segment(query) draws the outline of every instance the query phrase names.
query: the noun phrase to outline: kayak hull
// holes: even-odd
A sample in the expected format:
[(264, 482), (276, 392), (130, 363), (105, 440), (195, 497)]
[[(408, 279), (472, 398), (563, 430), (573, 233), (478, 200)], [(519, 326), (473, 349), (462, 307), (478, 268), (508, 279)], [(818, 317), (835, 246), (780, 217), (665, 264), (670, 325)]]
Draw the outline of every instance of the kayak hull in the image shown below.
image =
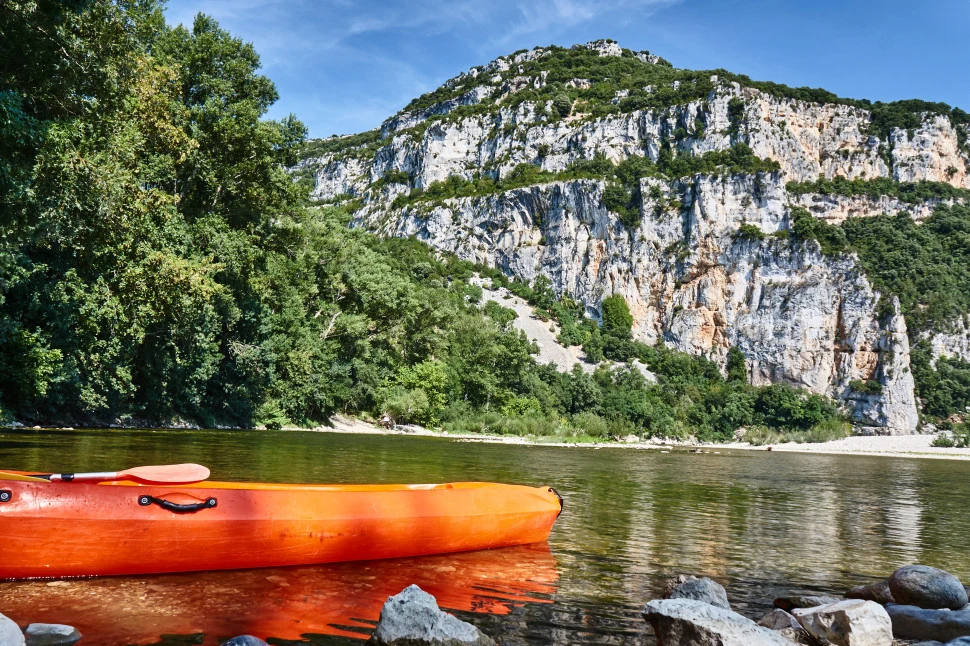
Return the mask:
[(156, 486), (127, 483), (92, 484), (1, 481), (0, 489), (9, 492), (9, 500), (0, 503), (0, 534), (3, 546), (0, 562), (0, 579), (47, 578), (237, 569), (390, 558), (486, 549), (545, 541), (561, 509), (561, 500), (552, 488), (480, 483), (454, 483), (439, 485), (284, 485), (210, 482), (184, 486)]

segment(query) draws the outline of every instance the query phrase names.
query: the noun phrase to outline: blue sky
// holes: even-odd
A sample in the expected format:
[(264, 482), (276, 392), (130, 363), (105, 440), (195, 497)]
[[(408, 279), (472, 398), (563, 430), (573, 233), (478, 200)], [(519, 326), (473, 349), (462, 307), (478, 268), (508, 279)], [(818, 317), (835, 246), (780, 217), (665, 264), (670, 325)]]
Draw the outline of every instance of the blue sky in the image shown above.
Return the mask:
[(271, 118), (293, 113), (305, 122), (314, 138), (373, 129), (412, 99), (466, 69), (519, 49), (551, 44), (566, 46), (608, 37), (633, 50), (649, 50), (670, 60), (676, 67), (697, 69), (724, 68), (761, 80), (826, 88), (843, 96), (881, 100), (916, 98), (946, 102), (970, 111), (970, 49), (967, 44), (970, 24), (970, 0), (462, 0), (170, 0), (166, 12), (169, 23), (189, 23), (198, 11), (214, 16), (226, 29), (254, 44), (261, 55), (265, 73), (276, 82), (281, 98), (271, 111)]

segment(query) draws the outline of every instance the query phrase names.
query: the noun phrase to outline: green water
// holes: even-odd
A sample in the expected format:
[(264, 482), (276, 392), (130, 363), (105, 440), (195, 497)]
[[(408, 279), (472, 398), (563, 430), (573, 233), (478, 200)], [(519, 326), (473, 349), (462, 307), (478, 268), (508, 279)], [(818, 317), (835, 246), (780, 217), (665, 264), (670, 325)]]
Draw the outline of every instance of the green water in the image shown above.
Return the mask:
[[(755, 618), (768, 609), (774, 596), (792, 592), (841, 593), (852, 585), (883, 576), (902, 564), (917, 562), (943, 567), (966, 580), (970, 578), (970, 517), (966, 512), (970, 491), (970, 462), (728, 451), (701, 454), (673, 451), (512, 446), (397, 436), (362, 436), (301, 432), (56, 430), (19, 430), (0, 433), (0, 466), (12, 469), (55, 471), (113, 470), (139, 464), (199, 462), (211, 467), (213, 479), (282, 482), (408, 483), (476, 480), (553, 485), (564, 496), (565, 509), (548, 541), (557, 575), (549, 589), (536, 597), (551, 603), (525, 603), (506, 615), (459, 613), (511, 644), (593, 643), (614, 644), (654, 643), (638, 612), (643, 603), (660, 595), (665, 578), (682, 572), (712, 576), (724, 584), (736, 609)], [(303, 586), (326, 580), (334, 593), (360, 579), (374, 582), (374, 594), (384, 594), (379, 579), (394, 563), (378, 566), (377, 574), (357, 564), (298, 573)], [(245, 585), (236, 575), (219, 574), (203, 580), (198, 574), (157, 577), (142, 585), (171, 588), (178, 582), (207, 581), (206, 599)], [(30, 584), (0, 583), (0, 613), (15, 601)], [(134, 581), (94, 582), (81, 591), (91, 598)], [(49, 620), (58, 610), (38, 603), (16, 606), (22, 615), (34, 610)], [(450, 572), (448, 557), (436, 557), (435, 571)], [(321, 636), (304, 643), (329, 643), (342, 638)], [(200, 632), (205, 632), (205, 617), (199, 617)]]

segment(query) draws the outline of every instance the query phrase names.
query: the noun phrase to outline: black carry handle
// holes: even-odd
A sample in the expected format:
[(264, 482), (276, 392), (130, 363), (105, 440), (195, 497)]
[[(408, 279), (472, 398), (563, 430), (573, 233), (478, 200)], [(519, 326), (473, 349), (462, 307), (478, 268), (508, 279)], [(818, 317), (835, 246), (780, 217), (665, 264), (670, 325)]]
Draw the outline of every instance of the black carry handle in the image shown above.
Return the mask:
[(161, 498), (157, 498), (149, 495), (143, 495), (138, 497), (138, 504), (142, 506), (147, 506), (155, 504), (169, 511), (176, 513), (193, 513), (205, 509), (217, 507), (217, 499), (213, 497), (208, 498), (202, 502), (190, 504), (179, 504)]

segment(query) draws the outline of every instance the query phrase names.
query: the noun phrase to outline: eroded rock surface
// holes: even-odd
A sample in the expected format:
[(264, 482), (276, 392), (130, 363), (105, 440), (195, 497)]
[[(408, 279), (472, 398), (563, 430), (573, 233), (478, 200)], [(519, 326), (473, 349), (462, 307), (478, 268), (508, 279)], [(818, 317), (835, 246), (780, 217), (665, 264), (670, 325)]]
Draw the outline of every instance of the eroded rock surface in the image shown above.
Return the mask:
[(382, 609), (377, 627), (368, 643), (384, 646), (411, 646), (426, 645), (449, 646), (495, 646), (495, 642), (472, 625), (438, 609), (435, 597), (423, 591), (417, 585), (411, 585), (397, 595), (389, 597)]
[(774, 631), (761, 626), (737, 613), (702, 602), (686, 599), (651, 600), (643, 609), (643, 617), (653, 626), (659, 645), (664, 646), (792, 646), (792, 642)]
[(24, 631), (26, 646), (71, 646), (81, 640), (82, 636), (80, 632), (72, 626), (60, 624), (32, 623)]
[(673, 599), (687, 599), (704, 602), (717, 607), (730, 610), (731, 608), (725, 589), (718, 583), (707, 577), (698, 578), (690, 575), (672, 586), (664, 598)]
[(840, 646), (893, 646), (892, 624), (889, 616), (884, 608), (875, 602), (855, 599), (850, 599), (831, 604), (810, 608), (794, 609), (793, 614), (807, 631), (816, 638)]

